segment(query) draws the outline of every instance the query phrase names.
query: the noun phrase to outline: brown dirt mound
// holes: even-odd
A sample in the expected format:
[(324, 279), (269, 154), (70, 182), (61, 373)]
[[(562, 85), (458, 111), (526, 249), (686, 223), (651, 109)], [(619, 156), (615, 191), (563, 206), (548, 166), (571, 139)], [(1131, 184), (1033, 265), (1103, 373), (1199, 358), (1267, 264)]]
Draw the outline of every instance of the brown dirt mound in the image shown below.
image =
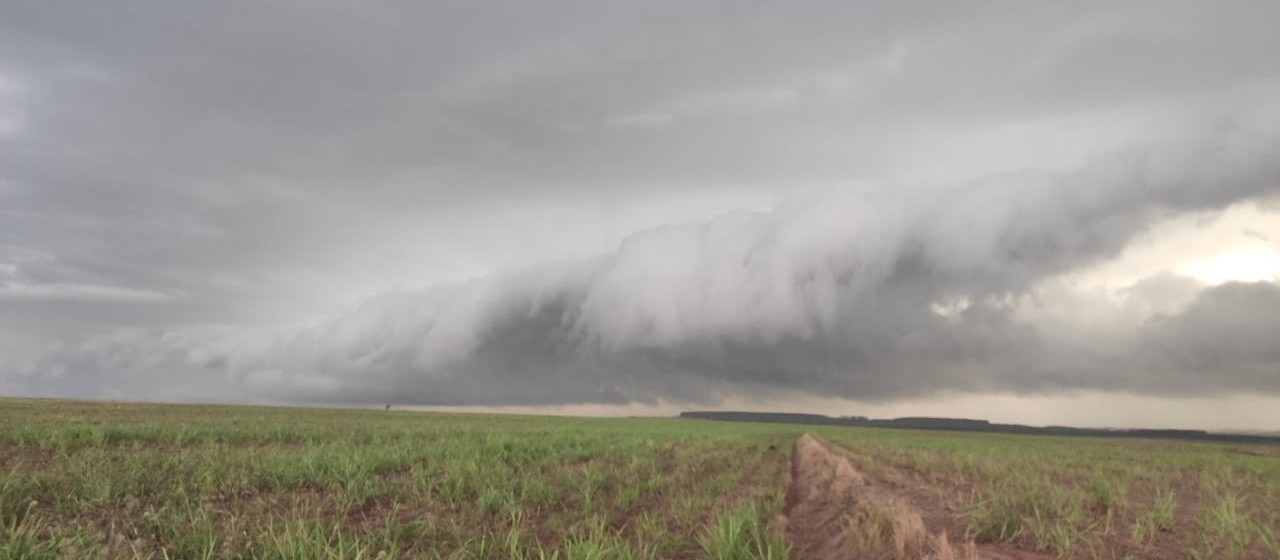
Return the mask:
[(786, 532), (796, 558), (822, 560), (852, 559), (933, 560), (969, 560), (981, 558), (1008, 559), (1039, 558), (1034, 554), (981, 548), (972, 543), (953, 545), (949, 543), (946, 530), (931, 532), (918, 511), (905, 499), (868, 481), (847, 458), (832, 452), (811, 435), (805, 434), (796, 441), (792, 461), (792, 477), (783, 512)]

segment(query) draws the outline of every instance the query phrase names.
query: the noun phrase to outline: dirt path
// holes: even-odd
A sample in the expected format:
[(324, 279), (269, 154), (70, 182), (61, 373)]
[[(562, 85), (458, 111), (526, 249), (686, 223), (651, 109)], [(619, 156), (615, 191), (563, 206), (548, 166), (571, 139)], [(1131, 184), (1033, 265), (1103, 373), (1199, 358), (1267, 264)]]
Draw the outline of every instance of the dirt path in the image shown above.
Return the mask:
[(830, 450), (810, 434), (804, 434), (795, 443), (792, 462), (792, 478), (784, 506), (786, 536), (793, 546), (793, 557), (812, 560), (879, 559), (910, 560), (923, 559), (946, 560), (966, 560), (982, 558), (1016, 560), (1042, 558), (1037, 554), (1004, 547), (977, 546), (972, 543), (954, 545), (949, 542), (945, 526), (928, 526), (910, 500), (868, 480), (843, 456)]

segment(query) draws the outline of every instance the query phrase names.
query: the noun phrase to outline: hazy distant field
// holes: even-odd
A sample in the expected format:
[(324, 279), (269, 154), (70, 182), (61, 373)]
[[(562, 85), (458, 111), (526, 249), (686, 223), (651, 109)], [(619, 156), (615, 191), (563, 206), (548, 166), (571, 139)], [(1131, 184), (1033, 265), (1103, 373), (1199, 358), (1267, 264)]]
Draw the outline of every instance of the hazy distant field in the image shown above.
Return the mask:
[[(935, 541), (915, 534), (947, 532), (953, 544), (969, 538), (985, 544), (976, 551), (1007, 557), (1280, 558), (1280, 460), (1277, 449), (1133, 440), (1097, 440), (702, 422), (668, 419), (586, 419), (346, 410), (108, 404), (0, 399), (0, 558), (772, 558), (817, 556), (837, 550), (850, 556), (938, 555)], [(816, 488), (822, 503), (795, 491), (788, 498), (793, 444), (805, 430), (862, 475), (856, 484)], [(874, 514), (881, 505), (897, 512), (882, 524)], [(833, 486), (840, 479), (823, 474), (807, 483)]]

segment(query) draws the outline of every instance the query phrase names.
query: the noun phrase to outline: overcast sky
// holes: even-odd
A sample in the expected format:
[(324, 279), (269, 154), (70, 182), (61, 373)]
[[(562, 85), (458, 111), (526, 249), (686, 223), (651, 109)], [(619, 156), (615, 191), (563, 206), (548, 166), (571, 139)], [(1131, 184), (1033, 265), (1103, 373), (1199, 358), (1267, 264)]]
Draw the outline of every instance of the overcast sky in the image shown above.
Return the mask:
[[(0, 0), (0, 394), (148, 400), (676, 409), (714, 406), (980, 415), (1006, 420), (1280, 429), (1280, 101), (1280, 4), (1268, 1), (1028, 2), (450, 2), (231, 1), (227, 2)], [(1116, 415), (1114, 402), (1137, 402), (1127, 415)]]

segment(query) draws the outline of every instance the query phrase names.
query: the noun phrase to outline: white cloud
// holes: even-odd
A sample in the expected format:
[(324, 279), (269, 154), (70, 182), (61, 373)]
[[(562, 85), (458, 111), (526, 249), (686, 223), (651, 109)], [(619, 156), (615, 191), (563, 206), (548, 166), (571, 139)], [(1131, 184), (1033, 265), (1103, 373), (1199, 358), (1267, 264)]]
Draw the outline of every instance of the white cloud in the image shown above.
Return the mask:
[[(225, 5), (145, 1), (146, 22), (106, 4), (26, 3), (0, 17), (0, 343), (23, 346), (29, 373), (15, 390), (0, 359), (0, 384), (17, 391), (87, 395), (135, 392), (160, 398), (355, 400), (402, 396), (423, 401), (569, 403), (758, 395), (786, 386), (822, 394), (864, 393), (888, 400), (959, 385), (972, 391), (1141, 390), (1157, 366), (1177, 371), (1169, 390), (1273, 390), (1258, 368), (1269, 356), (1247, 332), (1230, 341), (1195, 329), (1183, 315), (1230, 326), (1244, 304), (1271, 305), (1266, 286), (1210, 285), (1168, 273), (1186, 272), (1208, 281), (1262, 277), (1264, 238), (1280, 239), (1269, 216), (1226, 205), (1275, 189), (1275, 143), (1266, 139), (1280, 86), (1276, 4), (1142, 1), (1127, 4), (824, 2), (803, 6), (612, 3), (382, 4), (319, 1), (230, 10)], [(1146, 344), (1234, 349), (1218, 362), (1148, 363), (1132, 350)]]
[(106, 286), (62, 283), (33, 285), (12, 283), (2, 283), (0, 287), (0, 300), (53, 301), (103, 302), (162, 303), (180, 299), (178, 295), (152, 291)]
[(1116, 258), (1066, 275), (1062, 281), (1087, 289), (1097, 287), (1114, 290), (1162, 273), (1171, 272), (1193, 277), (1210, 284), (1219, 284), (1229, 281), (1272, 280), (1280, 255), (1280, 247), (1258, 241), (1258, 234), (1280, 239), (1280, 211), (1251, 201), (1232, 205), (1224, 209), (1169, 216), (1136, 235)]

